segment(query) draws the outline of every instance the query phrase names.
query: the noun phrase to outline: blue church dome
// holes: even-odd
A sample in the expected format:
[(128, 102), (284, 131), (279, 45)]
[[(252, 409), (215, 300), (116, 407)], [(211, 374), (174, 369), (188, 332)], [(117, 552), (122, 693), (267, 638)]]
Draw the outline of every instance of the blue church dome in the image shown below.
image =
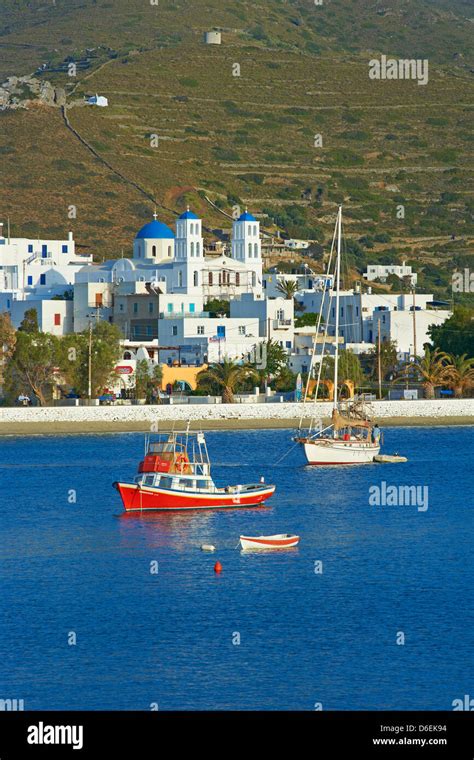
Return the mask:
[(187, 211), (181, 214), (179, 218), (180, 219), (186, 220), (187, 219), (198, 220), (199, 218), (194, 212), (190, 211), (189, 206), (187, 210)]
[(255, 222), (257, 221), (253, 215), (251, 214), (246, 210), (244, 213), (242, 213), (238, 220), (238, 221), (242, 221)]
[(175, 236), (174, 232), (164, 223), (155, 219), (145, 225), (144, 225), (136, 235), (136, 239), (173, 239)]

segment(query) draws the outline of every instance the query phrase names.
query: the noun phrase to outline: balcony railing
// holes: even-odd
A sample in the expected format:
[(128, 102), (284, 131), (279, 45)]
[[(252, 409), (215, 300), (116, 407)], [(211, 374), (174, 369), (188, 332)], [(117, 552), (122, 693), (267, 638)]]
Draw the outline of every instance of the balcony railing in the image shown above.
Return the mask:
[(179, 311), (177, 312), (160, 312), (159, 317), (161, 319), (176, 319), (184, 317), (189, 318), (208, 318), (211, 314), (208, 312), (187, 312)]
[(289, 319), (276, 319), (274, 320), (273, 321), (273, 328), (276, 329), (286, 329), (291, 326), (293, 320)]
[(150, 331), (147, 331), (146, 327), (132, 327), (130, 334), (130, 338), (132, 341), (141, 339), (146, 340), (154, 340), (158, 338), (158, 332), (155, 328)]

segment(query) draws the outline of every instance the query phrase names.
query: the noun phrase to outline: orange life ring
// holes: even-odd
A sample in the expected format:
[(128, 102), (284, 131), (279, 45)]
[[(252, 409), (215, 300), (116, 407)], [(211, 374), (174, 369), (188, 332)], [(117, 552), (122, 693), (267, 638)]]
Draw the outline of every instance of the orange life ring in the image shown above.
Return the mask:
[(187, 457), (183, 454), (181, 454), (176, 457), (175, 462), (175, 464), (176, 470), (177, 468), (182, 475), (188, 463)]

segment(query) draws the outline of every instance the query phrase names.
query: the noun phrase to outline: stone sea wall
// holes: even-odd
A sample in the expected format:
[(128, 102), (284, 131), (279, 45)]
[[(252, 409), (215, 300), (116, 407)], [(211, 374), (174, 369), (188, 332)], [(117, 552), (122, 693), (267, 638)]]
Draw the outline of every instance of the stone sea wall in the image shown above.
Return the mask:
[[(157, 421), (165, 423), (190, 421), (199, 422), (221, 422), (229, 421), (229, 428), (235, 422), (246, 423), (246, 427), (252, 427), (253, 420), (258, 428), (266, 421), (270, 427), (272, 421), (281, 423), (285, 420), (292, 422), (302, 415), (302, 405), (293, 403), (248, 404), (206, 405), (120, 406), (105, 406), (4, 408), (0, 408), (0, 429), (6, 430), (16, 424), (37, 426), (44, 423), (45, 427), (57, 423), (66, 424), (102, 423), (106, 424), (117, 423), (145, 423)], [(474, 423), (474, 399), (453, 399), (449, 400), (424, 400), (412, 401), (400, 400), (373, 402), (371, 406), (375, 417), (380, 421), (386, 419), (409, 420), (413, 418), (430, 420), (435, 424), (451, 418), (465, 418), (466, 424)], [(331, 403), (317, 403), (316, 410), (316, 417), (329, 417), (331, 412)], [(306, 404), (304, 418), (311, 416), (314, 405)]]

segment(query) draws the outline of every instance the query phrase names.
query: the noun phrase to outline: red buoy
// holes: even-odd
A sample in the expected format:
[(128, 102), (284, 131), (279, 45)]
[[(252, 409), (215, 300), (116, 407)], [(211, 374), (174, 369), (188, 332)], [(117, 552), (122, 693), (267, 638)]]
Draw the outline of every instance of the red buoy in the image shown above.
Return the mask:
[(221, 573), (222, 569), (222, 566), (220, 562), (218, 561), (217, 561), (214, 566), (214, 571), (217, 573)]

